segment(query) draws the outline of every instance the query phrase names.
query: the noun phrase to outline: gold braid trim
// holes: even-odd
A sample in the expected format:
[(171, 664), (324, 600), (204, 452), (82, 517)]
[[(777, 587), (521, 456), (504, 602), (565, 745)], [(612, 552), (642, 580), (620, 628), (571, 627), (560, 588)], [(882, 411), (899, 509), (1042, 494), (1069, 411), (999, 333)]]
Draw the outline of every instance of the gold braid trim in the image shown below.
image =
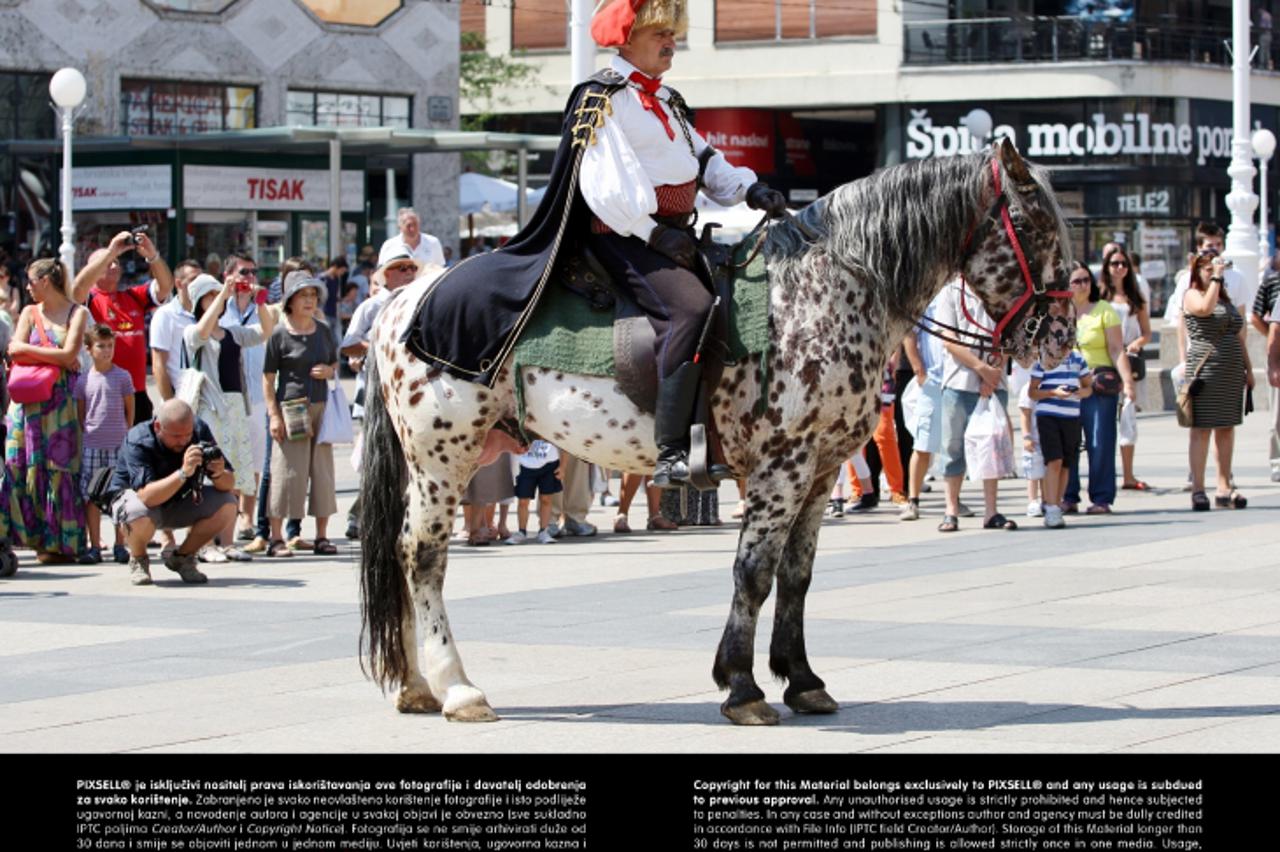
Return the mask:
[(574, 147), (589, 147), (596, 143), (596, 131), (603, 126), (606, 116), (612, 116), (613, 112), (609, 92), (585, 92), (575, 112), (575, 122), (571, 130)]

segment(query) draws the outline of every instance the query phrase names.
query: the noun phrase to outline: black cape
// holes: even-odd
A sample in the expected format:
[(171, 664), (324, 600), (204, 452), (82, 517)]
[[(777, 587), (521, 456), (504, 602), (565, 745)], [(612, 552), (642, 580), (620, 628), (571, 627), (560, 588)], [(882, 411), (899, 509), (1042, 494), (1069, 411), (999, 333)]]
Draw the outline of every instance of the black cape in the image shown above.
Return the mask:
[(493, 386), (499, 366), (506, 360), (550, 282), (561, 250), (588, 233), (590, 212), (577, 186), (582, 153), (594, 140), (595, 131), (602, 123), (608, 97), (625, 86), (625, 79), (607, 68), (573, 89), (566, 109), (561, 142), (554, 160), (548, 190), (528, 224), (500, 250), (466, 259), (444, 273), (426, 293), (401, 341), (416, 356), (451, 375)]

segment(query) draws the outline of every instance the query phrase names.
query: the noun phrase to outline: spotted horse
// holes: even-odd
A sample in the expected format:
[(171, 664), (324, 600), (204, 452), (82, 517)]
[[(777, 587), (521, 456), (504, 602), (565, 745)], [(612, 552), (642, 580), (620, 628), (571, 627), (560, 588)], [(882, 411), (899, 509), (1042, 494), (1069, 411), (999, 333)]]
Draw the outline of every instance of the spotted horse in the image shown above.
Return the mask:
[[(803, 616), (821, 519), (841, 463), (873, 433), (882, 368), (890, 354), (946, 282), (960, 273), (995, 321), (988, 344), (1026, 365), (1037, 359), (1055, 366), (1074, 344), (1075, 320), (1065, 292), (1068, 234), (1045, 173), (1024, 162), (1007, 140), (982, 153), (897, 165), (838, 188), (818, 202), (806, 228), (784, 221), (771, 227), (763, 247), (770, 284), (770, 348), (766, 354), (726, 369), (709, 402), (726, 462), (748, 485), (736, 556), (731, 610), (715, 658), (712, 677), (728, 693), (721, 712), (737, 725), (770, 725), (780, 721), (752, 674), (758, 612), (776, 583), (777, 596), (768, 667), (787, 684), (782, 700), (793, 712), (831, 714), (839, 707), (807, 660)], [(431, 281), (418, 281), (385, 307), (376, 324), (367, 398), (363, 483), (362, 650), (372, 679), (397, 693), (400, 712), (439, 712), (456, 721), (496, 720), (485, 694), (468, 679), (447, 618), (443, 594), (451, 526), (466, 483), (481, 462), (496, 455), (495, 423), (516, 413), (514, 381), (508, 361), (491, 389), (433, 370), (397, 343)], [(527, 370), (524, 379), (525, 427), (575, 455), (611, 468), (647, 473), (654, 464), (653, 422), (620, 393), (613, 379)]]

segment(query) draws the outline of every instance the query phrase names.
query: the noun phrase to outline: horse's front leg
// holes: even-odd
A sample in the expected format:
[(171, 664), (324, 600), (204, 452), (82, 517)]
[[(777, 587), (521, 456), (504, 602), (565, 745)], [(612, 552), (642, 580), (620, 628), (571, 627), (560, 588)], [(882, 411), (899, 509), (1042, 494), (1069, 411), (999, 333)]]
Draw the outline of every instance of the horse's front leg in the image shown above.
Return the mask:
[(812, 671), (807, 658), (804, 635), (804, 616), (805, 600), (812, 576), (812, 569), (821, 522), (838, 472), (838, 466), (829, 474), (818, 476), (790, 530), (777, 572), (777, 594), (770, 652), (770, 669), (778, 677), (788, 680), (788, 686), (784, 693), (784, 702), (796, 713), (835, 713), (839, 706), (825, 690), (825, 683)]
[[(405, 518), (400, 537), (401, 556), (415, 613), (406, 613), (405, 645), (410, 674), (398, 698), (397, 707), (403, 712), (430, 712), (442, 707), (445, 718), (456, 721), (494, 721), (498, 719), (483, 693), (468, 680), (450, 628), (443, 597), (448, 545), (460, 488), (423, 466), (416, 466), (410, 458), (411, 476)], [(412, 643), (415, 623), (421, 625), (423, 633), (423, 667), (419, 668), (416, 649)]]
[(734, 567), (735, 590), (727, 623), (717, 653), (712, 675), (719, 687), (730, 690), (720, 712), (737, 725), (770, 725), (779, 723), (779, 714), (768, 704), (753, 675), (754, 643), (759, 611), (772, 587), (775, 571), (795, 515), (795, 508), (805, 496), (805, 491), (793, 481), (779, 476), (764, 476), (750, 478), (742, 531)]

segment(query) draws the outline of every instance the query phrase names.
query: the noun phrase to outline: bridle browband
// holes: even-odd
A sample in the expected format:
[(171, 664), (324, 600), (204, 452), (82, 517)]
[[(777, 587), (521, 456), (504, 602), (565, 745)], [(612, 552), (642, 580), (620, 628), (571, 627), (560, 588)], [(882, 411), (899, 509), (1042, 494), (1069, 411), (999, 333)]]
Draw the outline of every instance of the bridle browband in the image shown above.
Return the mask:
[(1072, 294), (1067, 290), (1049, 290), (1033, 276), (1023, 246), (1024, 238), (1019, 224), (1003, 194), (999, 164), (993, 156), (990, 162), (995, 198), (987, 216), (971, 227), (964, 244), (966, 252), (998, 217), (1017, 259), (1024, 283), (1024, 290), (993, 328), (987, 328), (970, 314), (963, 290), (972, 289), (962, 271), (960, 305), (967, 321), (985, 333), (978, 333), (943, 323), (932, 317), (928, 318), (928, 325), (922, 320), (915, 320), (916, 327), (934, 336), (974, 348), (988, 355), (1012, 354), (1012, 347), (1003, 341), (1011, 325), (1029, 307), (1031, 312), (1021, 321), (1027, 337), (1034, 342), (1041, 338), (1043, 324), (1048, 315), (1050, 303), (1055, 299), (1070, 299)]

